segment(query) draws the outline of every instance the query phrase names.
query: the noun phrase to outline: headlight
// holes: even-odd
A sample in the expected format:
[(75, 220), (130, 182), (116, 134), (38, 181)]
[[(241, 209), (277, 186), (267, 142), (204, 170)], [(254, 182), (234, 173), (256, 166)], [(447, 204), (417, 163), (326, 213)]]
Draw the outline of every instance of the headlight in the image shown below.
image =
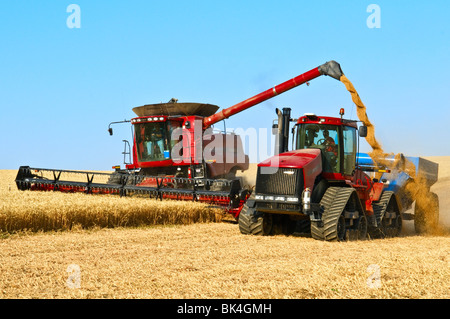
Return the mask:
[(255, 195), (255, 199), (258, 200), (264, 200), (264, 196), (262, 195)]
[(274, 196), (265, 196), (265, 200), (274, 200)]
[(285, 197), (283, 196), (278, 196), (274, 198), (276, 199), (274, 200), (279, 201), (285, 201)]
[(305, 189), (302, 194), (302, 198), (303, 208), (305, 211), (309, 211), (310, 210), (311, 196), (311, 192), (309, 188), (305, 188)]
[(296, 197), (287, 197), (286, 200), (288, 202), (297, 202), (300, 200)]

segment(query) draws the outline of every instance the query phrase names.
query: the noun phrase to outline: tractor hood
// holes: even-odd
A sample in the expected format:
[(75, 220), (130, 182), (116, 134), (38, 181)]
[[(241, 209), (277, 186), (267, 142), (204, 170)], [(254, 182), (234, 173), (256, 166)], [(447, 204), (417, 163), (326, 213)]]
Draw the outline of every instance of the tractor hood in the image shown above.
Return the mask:
[(315, 179), (318, 175), (322, 173), (322, 158), (320, 149), (303, 149), (299, 150), (295, 150), (283, 153), (273, 156), (257, 165), (260, 167), (269, 167), (292, 168), (303, 169), (303, 171), (305, 182), (305, 187), (309, 187), (312, 189)]
[(321, 162), (321, 153), (320, 149), (303, 149), (299, 150), (296, 150), (283, 153), (273, 156), (258, 164), (258, 166), (265, 167), (272, 167), (295, 168), (303, 168), (316, 161)]

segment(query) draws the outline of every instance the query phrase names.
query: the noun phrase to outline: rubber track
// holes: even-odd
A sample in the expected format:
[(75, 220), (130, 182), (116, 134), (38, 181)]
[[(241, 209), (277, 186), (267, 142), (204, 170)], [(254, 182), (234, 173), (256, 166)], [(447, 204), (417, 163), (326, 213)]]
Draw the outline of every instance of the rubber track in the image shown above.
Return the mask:
[(323, 227), (321, 227), (315, 222), (311, 223), (311, 235), (316, 239), (330, 241), (334, 241), (338, 240), (337, 227), (338, 220), (344, 209), (351, 195), (355, 191), (353, 188), (345, 187), (329, 187), (325, 193), (320, 203), (324, 210), (322, 215)]
[(382, 238), (386, 237), (386, 234), (382, 231), (381, 227), (381, 223), (382, 219), (383, 218), (387, 208), (390, 200), (394, 193), (394, 192), (390, 191), (387, 191), (383, 192), (378, 202), (373, 202), (372, 204), (376, 221), (377, 222), (377, 226), (375, 229), (371, 229), (369, 234), (373, 237), (378, 238)]
[(239, 229), (242, 234), (251, 234), (251, 227), (252, 223), (253, 215), (248, 213), (248, 207), (245, 203), (239, 215), (239, 221), (238, 219)]
[[(334, 200), (339, 189), (340, 188), (333, 187), (329, 187), (326, 191), (322, 198), (320, 202), (320, 206), (323, 208), (323, 212), (325, 212), (329, 210)], [(313, 238), (320, 240), (325, 240), (323, 232), (324, 228), (319, 226), (317, 222), (311, 222), (311, 234)]]
[(263, 235), (263, 221), (262, 214), (255, 212), (253, 208), (249, 208), (245, 203), (239, 216), (239, 229), (242, 234)]
[(381, 222), (390, 200), (394, 192), (390, 191), (386, 191), (384, 192), (383, 192), (378, 202), (373, 202), (373, 208), (378, 227), (380, 226)]

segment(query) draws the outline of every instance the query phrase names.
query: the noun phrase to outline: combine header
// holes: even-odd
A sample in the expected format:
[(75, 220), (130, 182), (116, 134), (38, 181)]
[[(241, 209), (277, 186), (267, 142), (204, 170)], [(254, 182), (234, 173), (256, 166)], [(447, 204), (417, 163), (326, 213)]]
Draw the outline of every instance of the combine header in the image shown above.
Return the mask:
[[(36, 168), (20, 166), (16, 179), (16, 184), (20, 190), (29, 190), (75, 192), (84, 192), (90, 194), (116, 194), (122, 196), (137, 194), (163, 199), (189, 200), (200, 201), (223, 207), (236, 218), (252, 190), (242, 186), (240, 180), (235, 175), (238, 170), (245, 171), (248, 167), (248, 156), (244, 154), (240, 137), (232, 133), (221, 132), (217, 133), (212, 130), (213, 125), (227, 118), (322, 75), (326, 75), (338, 79), (342, 72), (338, 63), (331, 61), (322, 65), (217, 113), (219, 107), (210, 104), (192, 103), (179, 103), (174, 99), (166, 103), (144, 105), (133, 109), (137, 116), (126, 122), (131, 122), (133, 129), (132, 163), (127, 163), (124, 169), (117, 167), (113, 173)], [(113, 134), (111, 126), (108, 131)]]
[(243, 194), (239, 179), (229, 180), (200, 179), (160, 176), (149, 176), (138, 174), (122, 174), (49, 169), (33, 168), (21, 166), (15, 181), (20, 190), (58, 191), (70, 193), (81, 192), (88, 194), (113, 194), (123, 196), (140, 195), (160, 199), (192, 200), (209, 203), (215, 205), (227, 207), (230, 213), (239, 214), (235, 211), (243, 204), (242, 197), (246, 198), (248, 194)]

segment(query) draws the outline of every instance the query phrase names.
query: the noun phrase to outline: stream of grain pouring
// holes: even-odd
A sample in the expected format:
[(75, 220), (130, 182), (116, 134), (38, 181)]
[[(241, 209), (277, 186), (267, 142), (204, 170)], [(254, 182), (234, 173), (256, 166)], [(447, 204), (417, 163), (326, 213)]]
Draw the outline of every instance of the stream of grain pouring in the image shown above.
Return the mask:
[[(372, 124), (367, 115), (366, 108), (358, 93), (349, 79), (343, 74), (340, 79), (340, 80), (345, 86), (349, 93), (351, 94), (352, 100), (356, 106), (357, 115), (359, 119), (367, 128), (367, 135), (366, 140), (373, 150), (368, 154), (376, 164), (385, 166), (392, 170), (402, 171), (413, 177), (413, 182), (408, 184), (406, 188), (413, 200), (420, 201), (424, 207), (425, 211), (425, 216), (431, 216), (436, 203), (433, 203), (433, 198), (429, 196), (429, 192), (424, 181), (424, 177), (420, 176), (416, 176), (416, 170), (415, 165), (400, 154), (395, 155), (395, 160), (392, 162), (385, 159), (393, 155), (384, 152), (381, 144), (375, 137), (375, 126)], [(433, 233), (438, 232), (438, 229), (429, 229)]]

